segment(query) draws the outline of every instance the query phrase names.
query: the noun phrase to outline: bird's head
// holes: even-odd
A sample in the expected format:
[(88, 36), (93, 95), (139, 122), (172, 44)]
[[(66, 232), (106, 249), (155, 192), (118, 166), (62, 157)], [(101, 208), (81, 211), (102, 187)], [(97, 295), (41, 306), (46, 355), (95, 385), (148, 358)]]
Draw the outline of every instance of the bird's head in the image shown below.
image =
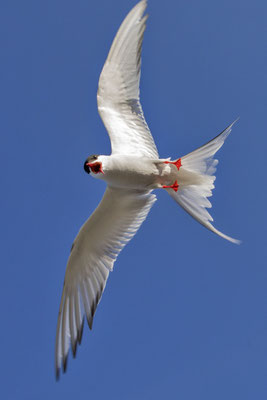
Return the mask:
[(95, 174), (102, 173), (102, 174), (104, 173), (102, 169), (102, 161), (101, 163), (98, 159), (99, 155), (92, 155), (88, 157), (87, 158), (84, 164), (84, 169), (88, 174), (92, 171)]

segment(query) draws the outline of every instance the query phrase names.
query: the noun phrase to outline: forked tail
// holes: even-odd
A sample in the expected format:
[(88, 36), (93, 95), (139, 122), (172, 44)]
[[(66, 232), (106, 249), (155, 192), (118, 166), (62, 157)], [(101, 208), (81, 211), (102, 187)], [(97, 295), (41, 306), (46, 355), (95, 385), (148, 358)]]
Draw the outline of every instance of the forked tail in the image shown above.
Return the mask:
[(214, 220), (206, 209), (213, 207), (207, 197), (212, 196), (212, 191), (216, 177), (214, 175), (218, 161), (213, 157), (223, 144), (225, 140), (230, 133), (233, 125), (237, 121), (235, 121), (215, 138), (194, 151), (181, 158), (181, 167), (179, 173), (181, 181), (178, 180), (179, 188), (177, 192), (172, 189), (167, 189), (168, 192), (175, 201), (187, 212), (200, 223), (207, 228), (218, 235), (236, 244), (240, 244), (239, 240), (230, 237), (217, 230), (211, 223)]

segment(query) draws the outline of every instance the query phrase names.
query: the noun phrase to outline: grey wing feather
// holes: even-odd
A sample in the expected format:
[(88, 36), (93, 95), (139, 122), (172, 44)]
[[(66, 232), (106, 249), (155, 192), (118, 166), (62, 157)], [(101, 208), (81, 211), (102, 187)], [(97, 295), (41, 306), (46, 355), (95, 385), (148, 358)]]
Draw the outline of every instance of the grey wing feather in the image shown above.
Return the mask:
[(92, 330), (93, 319), (97, 306), (101, 298), (109, 274), (118, 255), (122, 249), (135, 234), (146, 217), (157, 197), (149, 192), (136, 192), (117, 189), (112, 189), (108, 187), (102, 200), (97, 209), (82, 227), (75, 240), (68, 262), (59, 312), (57, 328), (55, 356), (56, 377), (59, 378), (61, 364), (65, 373), (70, 344), (75, 357), (77, 345), (81, 343), (84, 319), (85, 315), (89, 326)]
[(139, 91), (141, 60), (141, 52), (144, 32), (146, 25), (147, 16), (142, 16), (147, 5), (145, 1), (141, 1), (132, 9), (123, 22), (114, 40), (99, 79), (99, 84), (97, 97), (99, 113), (108, 132), (111, 140), (112, 154), (141, 155), (151, 158), (158, 158), (158, 152), (152, 136), (145, 120), (139, 97)]

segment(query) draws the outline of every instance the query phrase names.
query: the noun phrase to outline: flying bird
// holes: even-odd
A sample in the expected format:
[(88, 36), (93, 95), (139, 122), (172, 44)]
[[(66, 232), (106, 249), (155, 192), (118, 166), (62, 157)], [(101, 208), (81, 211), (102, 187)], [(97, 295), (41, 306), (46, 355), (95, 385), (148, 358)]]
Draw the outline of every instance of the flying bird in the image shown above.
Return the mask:
[(67, 265), (57, 325), (55, 355), (56, 378), (59, 378), (61, 367), (66, 371), (67, 360), (70, 347), (75, 358), (77, 346), (81, 341), (85, 315), (90, 329), (91, 329), (96, 308), (100, 300), (110, 272), (119, 253), (135, 234), (147, 216), (156, 199), (156, 195), (152, 193), (155, 189), (164, 189), (183, 209), (204, 226), (221, 237), (235, 243), (239, 242), (216, 229), (212, 224), (213, 219), (207, 210), (211, 205), (208, 197), (212, 196), (217, 162), (213, 157), (220, 148), (231, 131), (233, 123), (211, 141), (185, 156), (181, 156), (174, 160), (160, 158), (152, 136), (144, 117), (139, 98), (139, 88), (142, 44), (147, 18), (144, 14), (147, 4), (147, 0), (141, 0), (128, 14), (121, 25), (115, 37), (100, 76), (97, 95), (98, 110), (110, 137), (112, 151), (110, 155), (90, 155), (84, 163), (84, 169), (90, 176), (107, 182), (107, 187), (99, 206), (81, 228), (73, 243)]

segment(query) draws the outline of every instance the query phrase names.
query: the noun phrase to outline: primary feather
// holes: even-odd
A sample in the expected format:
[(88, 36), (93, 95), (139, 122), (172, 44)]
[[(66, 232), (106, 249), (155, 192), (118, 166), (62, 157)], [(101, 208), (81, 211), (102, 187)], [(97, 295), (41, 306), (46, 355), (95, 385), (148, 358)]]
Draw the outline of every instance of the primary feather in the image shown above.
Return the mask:
[(75, 240), (68, 260), (57, 326), (55, 362), (56, 376), (59, 377), (61, 362), (63, 366), (66, 371), (67, 359), (71, 343), (74, 357), (75, 356), (77, 345), (81, 340), (84, 316), (86, 317), (91, 330), (94, 314), (106, 284), (107, 278), (120, 251), (135, 234), (146, 217), (156, 199), (155, 195), (148, 192), (136, 192), (117, 189), (108, 187), (100, 204), (91, 216), (81, 228)]

